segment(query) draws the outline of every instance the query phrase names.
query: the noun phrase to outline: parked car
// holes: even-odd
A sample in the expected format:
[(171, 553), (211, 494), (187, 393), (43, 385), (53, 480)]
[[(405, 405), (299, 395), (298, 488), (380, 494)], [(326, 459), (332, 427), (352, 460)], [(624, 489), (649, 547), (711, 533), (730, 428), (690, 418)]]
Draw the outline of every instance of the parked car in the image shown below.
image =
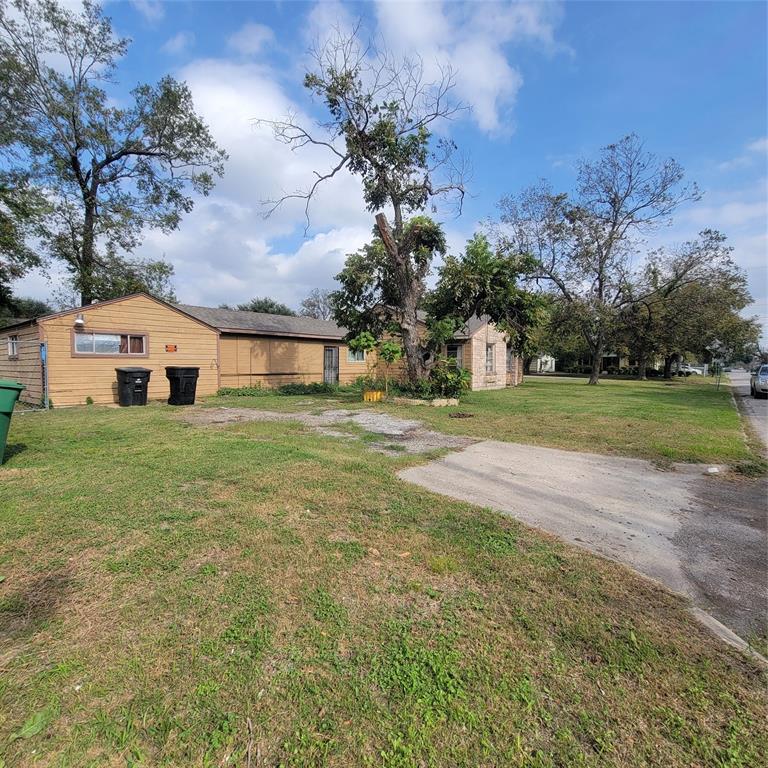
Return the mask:
[(757, 398), (768, 398), (768, 365), (763, 364), (757, 370), (753, 371), (750, 378), (750, 389), (752, 397)]
[(679, 370), (683, 372), (684, 375), (703, 375), (703, 369), (693, 367), (689, 364), (685, 363), (680, 366)]

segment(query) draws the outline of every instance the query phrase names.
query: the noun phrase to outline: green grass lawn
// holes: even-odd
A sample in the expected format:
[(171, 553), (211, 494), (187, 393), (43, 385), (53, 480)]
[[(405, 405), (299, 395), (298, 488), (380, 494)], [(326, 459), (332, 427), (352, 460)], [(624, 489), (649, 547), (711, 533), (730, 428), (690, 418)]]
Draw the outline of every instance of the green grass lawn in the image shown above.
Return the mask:
[[(681, 601), (617, 565), (592, 557), (495, 514), (437, 497), (397, 480), (395, 472), (415, 459), (373, 454), (360, 442), (320, 436), (293, 423), (244, 423), (221, 427), (192, 426), (178, 420), (179, 410), (155, 405), (142, 409), (83, 408), (17, 416), (11, 426), (10, 457), (0, 471), (0, 758), (2, 766), (246, 766), (287, 766), (539, 766), (756, 766), (768, 750), (764, 677), (752, 662), (718, 642), (689, 617)], [(688, 387), (657, 391), (668, 413), (685, 411), (683, 392), (720, 417), (717, 446), (738, 447), (726, 402)], [(509, 402), (556, 411), (544, 381), (516, 392)], [(485, 414), (503, 424), (503, 409), (478, 395), (466, 402), (478, 418), (446, 425), (478, 428)], [(633, 388), (608, 385), (599, 397), (615, 392), (614, 420), (628, 419)], [(593, 392), (565, 383), (580, 411), (599, 408)], [(503, 437), (532, 436), (521, 415)], [(571, 423), (561, 444), (577, 447), (579, 430)], [(701, 442), (703, 429), (688, 415), (685, 429)], [(295, 408), (303, 398), (270, 398)], [(428, 417), (442, 427), (444, 414), (429, 412)], [(648, 404), (641, 394), (633, 422)]]
[[(468, 393), (457, 408), (440, 408), (384, 405), (368, 406), (382, 408), (407, 418), (419, 418), (441, 432), (575, 450), (640, 457), (660, 461), (736, 463), (749, 460), (752, 455), (745, 442), (739, 416), (727, 386), (717, 390), (712, 382), (680, 379), (671, 382), (649, 381), (604, 380), (597, 386), (588, 386), (586, 379), (529, 377), (521, 387), (491, 391)], [(247, 406), (269, 409), (294, 410), (325, 407), (329, 399), (334, 407), (346, 404), (363, 408), (359, 394), (343, 394), (329, 397), (262, 395), (255, 397), (211, 398), (208, 404)], [(455, 411), (471, 414), (471, 418), (450, 418)]]

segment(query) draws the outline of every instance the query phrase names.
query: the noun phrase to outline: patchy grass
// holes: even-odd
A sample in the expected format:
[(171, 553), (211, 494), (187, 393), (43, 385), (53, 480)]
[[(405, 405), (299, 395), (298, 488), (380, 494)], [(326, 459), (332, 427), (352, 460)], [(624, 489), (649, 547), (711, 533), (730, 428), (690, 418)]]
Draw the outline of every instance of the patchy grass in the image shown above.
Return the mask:
[[(362, 443), (323, 437), (290, 422), (204, 427), (182, 423), (173, 408), (153, 405), (142, 409), (85, 408), (22, 416), (13, 421), (10, 444), (18, 447), (0, 473), (0, 766), (244, 766), (249, 752), (254, 766), (629, 766), (756, 766), (768, 749), (764, 680), (757, 667), (708, 635), (672, 596), (613, 563), (593, 558), (500, 516), (429, 494), (399, 481), (394, 473), (415, 459), (371, 453)], [(478, 407), (479, 395), (461, 406)]]
[[(466, 394), (459, 409), (363, 404), (358, 395), (348, 393), (308, 398), (263, 395), (257, 398), (214, 398), (210, 403), (244, 405), (273, 410), (321, 410), (327, 407), (376, 407), (407, 418), (418, 418), (437, 430), (445, 433), (583, 451), (639, 457), (663, 463), (688, 462), (726, 463), (751, 468), (756, 462), (753, 449), (745, 441), (739, 416), (727, 387), (716, 390), (709, 380), (679, 379), (670, 382), (658, 381), (603, 380), (598, 386), (588, 386), (586, 379), (529, 377), (521, 387)], [(452, 418), (458, 412), (475, 418)]]

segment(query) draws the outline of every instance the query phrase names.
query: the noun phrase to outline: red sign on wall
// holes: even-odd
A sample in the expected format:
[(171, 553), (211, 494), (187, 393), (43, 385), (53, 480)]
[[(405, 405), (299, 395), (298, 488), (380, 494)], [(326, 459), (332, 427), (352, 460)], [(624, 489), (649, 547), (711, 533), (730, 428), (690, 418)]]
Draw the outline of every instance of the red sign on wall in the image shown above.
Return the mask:
[(166, 344), (165, 347), (165, 351), (168, 352), (177, 352), (177, 345), (175, 344)]

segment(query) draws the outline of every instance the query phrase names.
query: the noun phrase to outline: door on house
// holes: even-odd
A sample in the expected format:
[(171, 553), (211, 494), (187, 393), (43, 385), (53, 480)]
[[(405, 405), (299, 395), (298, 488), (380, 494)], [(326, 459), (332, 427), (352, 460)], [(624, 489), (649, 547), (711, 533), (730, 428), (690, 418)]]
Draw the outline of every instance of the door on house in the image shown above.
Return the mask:
[(323, 379), (324, 383), (334, 385), (339, 383), (339, 348), (327, 346), (324, 349), (324, 364)]

